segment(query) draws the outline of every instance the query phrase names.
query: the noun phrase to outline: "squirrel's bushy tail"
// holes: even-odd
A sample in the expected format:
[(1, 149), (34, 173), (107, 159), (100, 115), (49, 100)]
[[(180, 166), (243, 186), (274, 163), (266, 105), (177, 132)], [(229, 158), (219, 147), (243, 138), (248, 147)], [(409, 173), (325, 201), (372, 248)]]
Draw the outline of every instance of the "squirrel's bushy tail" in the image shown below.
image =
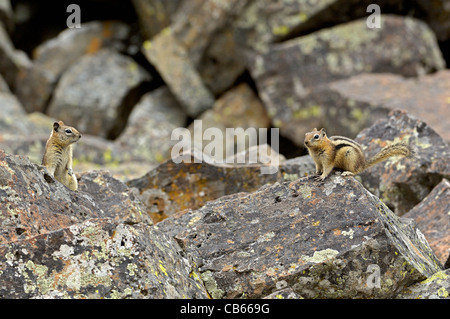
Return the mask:
[(408, 157), (410, 158), (415, 156), (416, 152), (412, 147), (407, 144), (403, 142), (392, 144), (387, 146), (382, 149), (378, 153), (368, 160), (366, 162), (364, 169), (366, 169), (381, 162), (386, 160), (391, 157), (395, 156)]

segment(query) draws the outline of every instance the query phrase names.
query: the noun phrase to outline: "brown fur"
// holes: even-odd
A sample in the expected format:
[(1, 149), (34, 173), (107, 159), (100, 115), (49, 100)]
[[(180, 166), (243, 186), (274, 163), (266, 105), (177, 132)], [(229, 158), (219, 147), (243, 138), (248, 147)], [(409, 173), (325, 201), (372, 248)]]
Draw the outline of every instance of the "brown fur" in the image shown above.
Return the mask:
[(67, 126), (61, 121), (54, 123), (52, 132), (46, 144), (45, 151), (42, 161), (42, 165), (44, 165), (53, 177), (70, 189), (76, 191), (78, 187), (77, 180), (73, 172), (72, 163), (72, 144), (76, 142), (81, 138), (81, 134), (73, 127)]
[(366, 169), (393, 156), (398, 156), (411, 157), (413, 152), (410, 146), (404, 143), (396, 143), (385, 147), (368, 161), (365, 157), (361, 145), (354, 141), (348, 138), (340, 136), (335, 136), (328, 138), (323, 128), (319, 131), (315, 128), (313, 131), (305, 134), (305, 144), (316, 165), (316, 174), (320, 175), (318, 179), (323, 180), (329, 175), (334, 168), (345, 170), (345, 175), (360, 173)]

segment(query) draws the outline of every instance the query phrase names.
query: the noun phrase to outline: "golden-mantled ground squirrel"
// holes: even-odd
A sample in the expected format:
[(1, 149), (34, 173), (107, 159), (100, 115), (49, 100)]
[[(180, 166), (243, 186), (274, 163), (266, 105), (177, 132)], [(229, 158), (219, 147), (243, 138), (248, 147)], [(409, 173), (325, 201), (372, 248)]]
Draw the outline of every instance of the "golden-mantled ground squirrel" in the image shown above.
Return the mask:
[(323, 181), (331, 172), (335, 168), (344, 170), (343, 176), (356, 174), (360, 173), (366, 169), (393, 156), (412, 157), (414, 153), (413, 149), (408, 145), (404, 143), (395, 143), (385, 147), (370, 159), (366, 160), (361, 145), (354, 141), (348, 138), (340, 136), (335, 136), (328, 138), (323, 128), (319, 132), (316, 128), (311, 132), (306, 133), (304, 143), (308, 150), (316, 165), (316, 174), (320, 175), (316, 179)]
[(76, 191), (78, 187), (77, 179), (73, 172), (72, 165), (72, 144), (76, 142), (81, 138), (81, 134), (74, 128), (66, 125), (61, 121), (54, 123), (52, 132), (46, 144), (45, 151), (42, 161), (42, 165), (44, 165), (52, 176), (71, 190)]

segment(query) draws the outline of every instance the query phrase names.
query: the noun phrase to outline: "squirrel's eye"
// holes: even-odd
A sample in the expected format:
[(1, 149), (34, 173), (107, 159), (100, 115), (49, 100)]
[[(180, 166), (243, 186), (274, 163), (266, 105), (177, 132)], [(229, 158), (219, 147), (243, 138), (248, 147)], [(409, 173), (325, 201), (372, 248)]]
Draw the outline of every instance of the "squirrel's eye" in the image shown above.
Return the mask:
[(314, 139), (319, 139), (319, 135), (317, 133), (315, 136), (314, 134)]
[(72, 133), (71, 129), (67, 129), (66, 128), (65, 133), (69, 134), (73, 134)]

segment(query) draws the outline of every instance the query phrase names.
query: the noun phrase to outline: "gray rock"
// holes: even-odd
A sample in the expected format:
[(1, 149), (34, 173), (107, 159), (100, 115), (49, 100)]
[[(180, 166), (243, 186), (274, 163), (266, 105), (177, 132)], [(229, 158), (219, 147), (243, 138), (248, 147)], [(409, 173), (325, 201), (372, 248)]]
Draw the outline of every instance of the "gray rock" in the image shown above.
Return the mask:
[[(145, 176), (128, 181), (127, 185), (135, 190), (141, 200), (146, 206), (147, 212), (152, 218), (155, 223), (186, 209), (198, 209), (209, 201), (217, 199), (223, 196), (239, 193), (253, 192), (265, 184), (288, 180), (295, 180), (314, 170), (314, 164), (309, 157), (305, 157), (287, 161), (283, 163), (279, 158), (279, 165), (273, 174), (262, 174), (261, 168), (268, 167), (262, 164), (242, 164), (238, 165), (226, 164), (218, 164), (200, 152), (195, 150), (167, 161), (150, 171)], [(257, 158), (270, 154), (269, 150), (264, 150)]]
[(450, 269), (446, 269), (448, 270), (438, 272), (429, 278), (425, 280), (410, 286), (395, 297), (401, 299), (450, 299), (449, 295), (450, 289)]
[(10, 0), (0, 0), (0, 20), (10, 33), (14, 28), (14, 22), (15, 24), (14, 17), (14, 13), (12, 9)]
[(81, 58), (65, 72), (58, 84), (48, 110), (50, 116), (61, 119), (68, 123), (75, 123), (80, 132), (96, 135), (112, 139), (118, 136), (125, 126), (129, 114), (132, 108), (138, 101), (143, 93), (142, 83), (150, 79), (150, 75), (132, 59), (109, 49), (103, 49), (92, 55), (86, 55)]
[(80, 58), (86, 54), (93, 54), (102, 48), (107, 47), (119, 49), (122, 46), (121, 41), (127, 38), (130, 31), (128, 26), (122, 23), (116, 22), (104, 22), (95, 21), (83, 24), (80, 29), (67, 29), (61, 32), (58, 36), (47, 41), (36, 48), (32, 66), (25, 71), (18, 80), (16, 93), (28, 112), (38, 111), (45, 112), (54, 89), (62, 74)]
[(93, 172), (82, 174), (79, 182), (80, 192), (71, 191), (48, 175), (43, 167), (34, 164), (24, 157), (10, 156), (0, 151), (0, 298), (208, 298), (193, 264), (183, 255), (175, 241), (152, 226), (146, 215), (142, 211), (142, 205), (124, 184), (114, 179), (107, 172)]
[(5, 298), (73, 298), (77, 299), (94, 298), (99, 299), (150, 298), (208, 298), (199, 278), (190, 275), (196, 273), (188, 261), (180, 255), (179, 248), (173, 240), (154, 228), (144, 224), (131, 225), (114, 222), (108, 218), (104, 219), (89, 219), (84, 222), (61, 228), (53, 232), (39, 235), (28, 239), (15, 241), (1, 246), (0, 267), (0, 297)]
[(418, 13), (427, 23), (434, 32), (440, 41), (444, 41), (450, 39), (450, 6), (447, 0), (439, 0), (431, 2), (426, 0), (415, 0), (422, 12)]
[(450, 200), (450, 183), (447, 179), (443, 179), (421, 202), (403, 216), (403, 217), (412, 219), (416, 222), (418, 227), (425, 236), (435, 254), (443, 265), (445, 264), (450, 257)]
[(12, 139), (16, 139), (21, 136), (26, 136), (32, 132), (32, 128), (27, 121), (23, 119), (26, 118), (26, 114), (21, 104), (15, 96), (10, 93), (4, 92), (0, 92), (0, 103), (1, 107), (0, 118), (0, 127), (1, 141)]
[(292, 182), (277, 183), (264, 186), (257, 191), (247, 195), (237, 194), (209, 202), (199, 210), (187, 210), (158, 224), (158, 228), (174, 236), (185, 252), (192, 255), (210, 296), (214, 298), (260, 298), (290, 287), (298, 296), (306, 298), (391, 298), (408, 286), (440, 271), (442, 267), (418, 228), (405, 224), (377, 198), (364, 189), (355, 179), (333, 176), (322, 184), (302, 179)]
[(115, 142), (115, 144), (122, 154), (125, 161), (143, 161), (154, 164), (158, 164), (170, 158), (170, 150), (175, 143), (171, 138), (172, 131), (179, 127), (186, 126), (187, 116), (173, 96), (165, 86), (145, 94), (138, 103), (134, 107), (127, 122), (127, 126), (119, 137)]
[(221, 136), (214, 136), (214, 142), (220, 142), (222, 136), (222, 154), (217, 149), (214, 157), (219, 161), (224, 161), (227, 154), (234, 154), (236, 149), (239, 151), (257, 145), (258, 141), (237, 137), (227, 136), (227, 128), (241, 128), (245, 131), (250, 129), (259, 134), (259, 128), (270, 128), (270, 120), (264, 107), (261, 101), (247, 84), (243, 83), (226, 92), (220, 97), (216, 101), (213, 107), (200, 115), (195, 119), (201, 121), (201, 127), (197, 131), (197, 126), (195, 121), (187, 128), (190, 130), (192, 138), (192, 144), (197, 143), (203, 147), (202, 150), (211, 142), (211, 137), (205, 138), (205, 131), (212, 128), (221, 130)]
[(143, 45), (143, 53), (149, 61), (157, 70), (176, 98), (188, 115), (194, 117), (213, 106), (214, 101), (214, 97), (204, 84), (198, 72), (192, 63), (189, 58), (188, 51), (173, 34), (171, 29), (167, 28), (152, 39), (152, 41), (146, 41)]
[(179, 41), (182, 46), (187, 49), (189, 59), (194, 66), (198, 67), (202, 57), (213, 41), (215, 37), (221, 37), (221, 33), (242, 11), (250, 1), (246, 0), (213, 1), (205, 0), (192, 0), (183, 2), (173, 18), (174, 22), (171, 27), (174, 35)]
[(146, 0), (134, 0), (132, 1), (139, 19), (140, 29), (146, 39), (150, 39), (157, 34), (170, 25), (173, 19), (175, 13), (180, 6), (184, 1), (180, 0), (173, 0), (169, 1), (165, 0), (154, 0), (150, 1)]
[(370, 127), (360, 132), (355, 140), (363, 146), (366, 157), (370, 157), (377, 153), (381, 148), (393, 142), (404, 141), (416, 149), (416, 156), (410, 159), (393, 157), (385, 162), (379, 164), (360, 174), (361, 181), (368, 190), (378, 197), (398, 215), (402, 215), (411, 209), (428, 195), (436, 185), (440, 183), (442, 179), (450, 177), (450, 150), (448, 144), (428, 125), (403, 111), (393, 110), (387, 118), (378, 121)]
[[(320, 122), (323, 110), (318, 100), (308, 94), (319, 86), (340, 79), (366, 72), (388, 72), (410, 77), (424, 74), (445, 68), (445, 63), (434, 35), (425, 24), (415, 19), (391, 16), (383, 16), (383, 27), (379, 29), (368, 29), (365, 19), (359, 20), (323, 30), (279, 44), (272, 45), (267, 52), (253, 55), (250, 59), (249, 68), (256, 83), (262, 99), (275, 126), (280, 128), (280, 133), (302, 146), (304, 134)], [(397, 30), (393, 34), (390, 30)], [(390, 43), (396, 43), (395, 47)]]
[[(326, 127), (329, 134), (353, 137), (364, 128), (371, 126), (377, 120), (385, 117), (392, 110), (401, 108), (425, 122), (435, 130), (445, 141), (450, 141), (450, 123), (441, 120), (447, 116), (448, 108), (448, 98), (447, 93), (450, 89), (450, 73), (447, 69), (432, 74), (410, 79), (393, 74), (381, 74), (365, 73), (327, 84), (323, 89), (318, 90), (314, 95), (318, 103), (323, 109), (323, 115), (321, 127)], [(433, 105), (433, 111), (423, 107), (425, 105)]]
[(10, 88), (14, 90), (16, 86), (16, 82), (17, 78), (21, 76), (27, 69), (31, 67), (31, 62), (26, 54), (22, 51), (16, 49), (5, 29), (2, 23), (0, 23), (0, 73)]

